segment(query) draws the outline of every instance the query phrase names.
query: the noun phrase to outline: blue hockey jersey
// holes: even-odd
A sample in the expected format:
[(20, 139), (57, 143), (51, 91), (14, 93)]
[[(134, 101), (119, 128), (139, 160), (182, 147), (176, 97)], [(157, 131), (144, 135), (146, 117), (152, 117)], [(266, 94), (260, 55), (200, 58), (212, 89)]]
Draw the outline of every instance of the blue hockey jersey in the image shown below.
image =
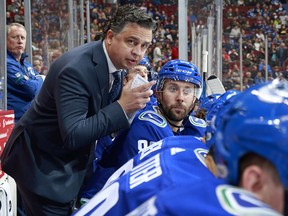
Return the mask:
[(111, 175), (120, 167), (139, 152), (154, 143), (167, 137), (182, 135), (192, 135), (196, 137), (203, 137), (206, 128), (206, 124), (204, 120), (191, 116), (185, 121), (184, 128), (177, 133), (173, 132), (165, 118), (157, 112), (157, 106), (153, 104), (145, 106), (147, 107), (136, 115), (131, 125), (130, 129), (122, 130), (118, 136), (114, 139), (113, 143), (104, 150), (100, 160), (95, 165), (95, 172), (79, 196), (82, 198), (89, 199), (101, 189)]
[(26, 56), (22, 53), (22, 64), (16, 60), (14, 56), (7, 50), (7, 110), (14, 110), (16, 123), (22, 116), (25, 112), (30, 106), (32, 101), (39, 91), (43, 83), (43, 79), (39, 76), (38, 78), (39, 73), (33, 68), (31, 64), (24, 60)]
[(133, 163), (132, 168), (124, 175), (117, 179), (110, 181), (107, 186), (93, 197), (90, 201), (74, 214), (75, 215), (141, 215), (198, 215), (196, 216), (222, 215), (280, 215), (259, 200), (251, 193), (235, 187), (228, 185), (223, 181), (214, 177), (211, 173), (205, 166), (204, 159), (207, 152), (203, 144), (188, 136), (180, 136), (178, 137), (169, 137), (160, 142), (148, 151), (140, 153), (131, 160)]

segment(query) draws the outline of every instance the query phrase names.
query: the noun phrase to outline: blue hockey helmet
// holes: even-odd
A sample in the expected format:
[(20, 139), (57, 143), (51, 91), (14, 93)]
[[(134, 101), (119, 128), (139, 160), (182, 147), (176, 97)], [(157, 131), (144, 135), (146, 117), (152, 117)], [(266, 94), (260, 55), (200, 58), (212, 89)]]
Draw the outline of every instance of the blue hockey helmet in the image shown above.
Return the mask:
[(149, 72), (151, 69), (151, 65), (147, 56), (144, 56), (140, 62), (139, 61), (138, 65), (142, 65), (146, 67)]
[(233, 102), (223, 108), (221, 112), (221, 117), (218, 123), (215, 135), (215, 159), (219, 172), (220, 177), (224, 178), (234, 184), (238, 184), (238, 173), (239, 161), (246, 153), (255, 153), (270, 161), (275, 167), (280, 177), (282, 184), (288, 189), (288, 146), (287, 142), (288, 138), (288, 86), (287, 82), (280, 81), (276, 79), (272, 82), (258, 85), (250, 88), (233, 99)]
[(205, 109), (208, 113), (209, 111), (213, 105), (216, 100), (222, 95), (220, 94), (212, 94), (210, 95), (209, 95), (202, 99), (204, 100), (201, 100), (200, 98), (200, 104), (199, 108), (201, 109)]
[(156, 91), (161, 91), (163, 88), (165, 79), (168, 79), (178, 81), (183, 81), (188, 82), (194, 84), (197, 88), (196, 96), (198, 100), (199, 99), (201, 95), (202, 91), (202, 79), (198, 70), (196, 66), (190, 62), (185, 61), (181, 60), (170, 60), (164, 65), (158, 73), (158, 77), (156, 85)]
[(221, 115), (220, 111), (221, 111), (223, 107), (229, 105), (227, 104), (231, 103), (233, 97), (240, 93), (240, 91), (234, 90), (228, 90), (217, 98), (214, 102), (211, 107), (208, 111), (206, 115), (206, 121), (207, 125), (206, 130), (206, 145), (210, 148), (215, 142), (215, 136), (214, 136), (217, 126), (217, 117), (219, 118)]

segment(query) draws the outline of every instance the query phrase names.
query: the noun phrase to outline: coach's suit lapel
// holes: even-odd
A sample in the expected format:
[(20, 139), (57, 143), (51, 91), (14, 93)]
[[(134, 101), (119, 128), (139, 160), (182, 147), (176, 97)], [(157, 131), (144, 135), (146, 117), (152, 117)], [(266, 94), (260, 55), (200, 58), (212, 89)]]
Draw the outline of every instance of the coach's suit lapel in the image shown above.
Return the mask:
[(109, 104), (108, 100), (109, 84), (109, 76), (107, 60), (102, 46), (102, 41), (99, 41), (93, 50), (93, 60), (95, 63), (95, 71), (100, 92), (102, 100), (101, 107), (104, 107), (108, 105)]

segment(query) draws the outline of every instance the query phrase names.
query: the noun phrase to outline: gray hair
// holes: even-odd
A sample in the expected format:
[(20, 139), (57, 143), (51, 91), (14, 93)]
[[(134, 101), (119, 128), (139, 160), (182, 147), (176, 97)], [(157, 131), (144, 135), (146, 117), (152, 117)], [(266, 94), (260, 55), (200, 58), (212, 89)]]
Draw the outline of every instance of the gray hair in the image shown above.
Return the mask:
[(6, 28), (7, 36), (10, 32), (12, 27), (16, 27), (24, 29), (26, 31), (25, 27), (21, 24), (19, 23), (10, 23), (9, 26), (8, 24)]

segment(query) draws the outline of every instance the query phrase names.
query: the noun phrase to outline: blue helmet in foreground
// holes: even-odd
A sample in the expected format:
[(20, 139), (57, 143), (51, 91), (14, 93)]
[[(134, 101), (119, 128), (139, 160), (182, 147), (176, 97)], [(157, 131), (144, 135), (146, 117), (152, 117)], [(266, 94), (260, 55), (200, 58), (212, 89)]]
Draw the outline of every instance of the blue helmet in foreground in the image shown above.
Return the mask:
[(212, 94), (210, 95), (209, 95), (202, 99), (204, 100), (201, 100), (200, 98), (200, 104), (199, 108), (201, 109), (205, 109), (208, 113), (209, 111), (213, 105), (216, 100), (217, 102), (217, 99), (222, 95), (220, 94)]
[(151, 65), (148, 58), (146, 57), (148, 56), (144, 56), (140, 62), (139, 61), (138, 65), (142, 65), (146, 67), (149, 72), (151, 69)]
[(209, 149), (215, 142), (215, 137), (214, 135), (217, 128), (217, 121), (221, 116), (221, 111), (223, 107), (228, 105), (232, 100), (232, 98), (240, 93), (240, 91), (234, 90), (228, 90), (217, 98), (212, 105), (208, 111), (206, 115), (206, 121), (207, 125), (206, 130), (206, 144), (208, 147)]
[(215, 135), (215, 161), (220, 172), (221, 177), (226, 179), (234, 184), (238, 184), (238, 173), (239, 161), (246, 153), (255, 153), (270, 161), (275, 167), (280, 177), (282, 184), (288, 189), (288, 146), (287, 142), (288, 138), (288, 86), (287, 82), (283, 82), (275, 79), (272, 83), (261, 84), (250, 88), (237, 96), (229, 105), (225, 106), (221, 112), (221, 116)]
[(179, 60), (170, 60), (162, 67), (158, 74), (158, 79), (156, 85), (156, 90), (159, 91), (163, 89), (165, 79), (168, 79), (178, 81), (183, 81), (188, 82), (194, 84), (197, 88), (196, 96), (198, 100), (199, 99), (201, 95), (202, 91), (202, 79), (200, 75), (196, 66), (190, 62)]

